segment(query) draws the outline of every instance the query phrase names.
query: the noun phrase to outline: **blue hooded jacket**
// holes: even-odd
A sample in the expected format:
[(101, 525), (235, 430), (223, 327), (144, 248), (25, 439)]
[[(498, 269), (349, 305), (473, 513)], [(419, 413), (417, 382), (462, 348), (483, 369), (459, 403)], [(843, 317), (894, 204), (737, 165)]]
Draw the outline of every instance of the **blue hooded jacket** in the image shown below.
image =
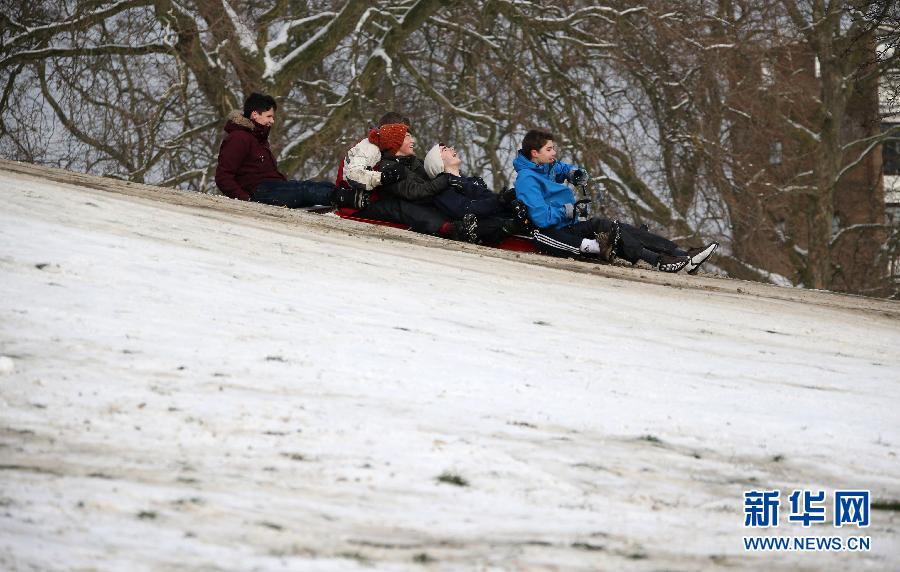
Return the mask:
[(517, 174), (515, 185), (516, 197), (526, 205), (530, 220), (539, 228), (565, 228), (576, 221), (567, 217), (565, 205), (577, 202), (573, 190), (563, 183), (574, 166), (566, 163), (557, 161), (539, 166), (518, 152), (513, 164)]

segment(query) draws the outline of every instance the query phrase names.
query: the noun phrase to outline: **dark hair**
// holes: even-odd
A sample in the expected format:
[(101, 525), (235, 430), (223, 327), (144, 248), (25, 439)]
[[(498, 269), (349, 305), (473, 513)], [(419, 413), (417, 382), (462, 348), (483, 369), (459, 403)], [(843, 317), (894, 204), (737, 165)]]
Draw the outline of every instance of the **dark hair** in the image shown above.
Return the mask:
[(408, 128), (411, 124), (410, 119), (398, 112), (391, 111), (384, 114), (379, 121), (378, 124), (379, 127), (389, 124), (401, 123), (406, 125)]
[(526, 133), (523, 139), (521, 147), (521, 151), (525, 158), (531, 160), (531, 151), (538, 151), (549, 141), (555, 140), (554, 135), (550, 132), (538, 130), (531, 130)]
[(271, 96), (264, 94), (253, 92), (247, 98), (244, 103), (243, 110), (243, 115), (249, 119), (252, 112), (262, 113), (270, 109), (277, 110), (277, 104), (274, 98)]

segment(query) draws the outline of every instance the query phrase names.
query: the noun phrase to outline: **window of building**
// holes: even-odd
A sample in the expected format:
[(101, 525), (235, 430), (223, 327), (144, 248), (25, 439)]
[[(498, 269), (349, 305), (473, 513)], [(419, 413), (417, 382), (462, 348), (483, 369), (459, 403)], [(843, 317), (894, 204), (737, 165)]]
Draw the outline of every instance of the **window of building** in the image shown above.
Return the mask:
[(882, 146), (883, 172), (886, 175), (895, 176), (900, 175), (900, 135), (896, 136), (883, 141)]
[(765, 87), (769, 87), (773, 85), (775, 78), (774, 73), (774, 69), (772, 63), (768, 61), (762, 61), (760, 64), (760, 72), (761, 84)]
[(782, 142), (777, 140), (772, 142), (770, 146), (770, 150), (769, 163), (772, 165), (781, 165), (783, 161), (783, 146)]

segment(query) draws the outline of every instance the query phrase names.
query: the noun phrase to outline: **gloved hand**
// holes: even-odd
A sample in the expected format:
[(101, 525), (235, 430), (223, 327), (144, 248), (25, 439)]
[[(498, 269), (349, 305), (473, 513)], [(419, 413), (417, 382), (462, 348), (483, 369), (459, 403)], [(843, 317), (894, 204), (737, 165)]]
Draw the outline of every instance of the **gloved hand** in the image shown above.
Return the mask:
[(515, 199), (510, 203), (510, 207), (513, 212), (515, 220), (522, 229), (522, 234), (530, 234), (535, 230), (529, 218), (527, 207), (522, 201)]
[(516, 198), (515, 187), (511, 187), (506, 189), (502, 190), (498, 193), (499, 197), (498, 198), (500, 205), (508, 205), (512, 203)]
[(464, 180), (460, 177), (451, 174), (447, 174), (448, 181), (450, 188), (451, 188), (460, 193), (463, 193), (465, 189), (465, 184)]
[(398, 162), (388, 162), (381, 167), (381, 185), (390, 185), (404, 179), (406, 175), (406, 170)]
[(566, 219), (569, 220), (573, 219), (575, 216), (575, 210), (574, 205), (570, 203), (566, 203), (564, 206), (565, 210)]
[(484, 180), (480, 177), (472, 177), (471, 179), (474, 184), (484, 189), (488, 189), (487, 185)]
[(574, 169), (569, 172), (567, 179), (574, 185), (577, 186), (583, 185), (587, 183), (589, 179), (589, 175), (585, 170), (581, 169)]
[(587, 220), (590, 216), (590, 205), (592, 201), (589, 199), (582, 199), (577, 201), (574, 206), (576, 216), (581, 220)]

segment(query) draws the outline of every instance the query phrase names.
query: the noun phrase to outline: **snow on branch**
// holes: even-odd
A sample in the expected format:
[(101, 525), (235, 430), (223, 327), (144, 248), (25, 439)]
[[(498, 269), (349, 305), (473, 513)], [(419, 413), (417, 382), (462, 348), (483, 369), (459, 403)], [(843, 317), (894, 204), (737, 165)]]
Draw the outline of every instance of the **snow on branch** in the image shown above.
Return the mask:
[(589, 49), (608, 50), (618, 48), (620, 45), (613, 43), (596, 43), (588, 42), (563, 34), (558, 37), (559, 41), (564, 41)]
[(820, 133), (814, 131), (794, 120), (782, 114), (782, 118), (785, 122), (812, 142), (817, 143), (821, 143), (821, 138)]
[(454, 29), (458, 31), (463, 32), (466, 36), (476, 38), (496, 51), (500, 51), (501, 47), (495, 42), (493, 36), (486, 36), (469, 27), (465, 27), (450, 21), (434, 16), (429, 19), (429, 21), (443, 28)]
[(856, 232), (871, 229), (881, 229), (890, 228), (889, 226), (882, 224), (867, 223), (865, 224), (855, 224), (842, 228), (836, 233), (833, 236), (829, 242), (829, 247), (832, 248), (836, 245), (837, 241), (845, 235), (845, 233), (852, 232)]
[(254, 35), (244, 23), (240, 19), (236, 12), (227, 0), (222, 0), (222, 4), (226, 12), (230, 19), (239, 40), (239, 44), (244, 51), (250, 54), (257, 54), (258, 50), (255, 41)]
[(496, 119), (488, 115), (476, 112), (473, 112), (455, 105), (445, 96), (439, 92), (427, 81), (421, 76), (405, 56), (398, 54), (398, 58), (410, 74), (417, 82), (422, 89), (426, 92), (445, 109), (455, 115), (469, 119), (476, 122), (496, 127), (498, 123)]
[[(845, 174), (853, 169), (860, 163), (878, 146), (888, 137), (900, 131), (900, 124), (868, 138), (869, 143), (856, 159), (845, 166), (841, 170), (837, 175), (834, 182), (836, 184), (842, 179)], [(852, 146), (857, 145), (868, 140), (864, 139), (842, 146), (845, 150)]]
[(96, 56), (105, 55), (144, 55), (154, 53), (169, 53), (173, 50), (171, 46), (162, 44), (149, 44), (134, 46), (115, 44), (108, 44), (99, 46), (76, 48), (53, 47), (19, 52), (0, 60), (0, 67), (6, 66), (33, 60), (60, 57)]
[(323, 26), (310, 38), (279, 61), (275, 61), (268, 51), (264, 58), (266, 68), (262, 77), (274, 83), (276, 92), (284, 91), (289, 84), (305, 70), (319, 62), (350, 34), (359, 19), (366, 13), (368, 6), (364, 0), (348, 0), (339, 13)]
[(348, 104), (349, 100), (343, 100), (334, 106), (331, 112), (323, 119), (313, 126), (307, 129), (302, 133), (296, 137), (288, 144), (284, 147), (279, 155), (279, 161), (291, 156), (295, 149), (301, 146), (309, 140), (324, 130), (332, 116), (336, 114), (344, 106)]
[(5, 46), (7, 50), (30, 40), (45, 40), (60, 32), (87, 28), (123, 11), (133, 8), (152, 5), (152, 0), (120, 0), (107, 7), (98, 9), (83, 15), (76, 15), (73, 19), (34, 27), (25, 27), (25, 32), (13, 37)]
[(264, 49), (267, 57), (272, 53), (289, 42), (292, 34), (298, 32), (327, 20), (330, 20), (337, 16), (337, 13), (328, 11), (304, 18), (292, 20), (284, 24), (272, 40), (268, 42)]
[(552, 18), (544, 17), (531, 19), (534, 21), (545, 24), (569, 24), (591, 16), (612, 16), (616, 18), (620, 18), (628, 15), (647, 11), (647, 7), (636, 7), (620, 11), (613, 8), (602, 6), (592, 6), (576, 10), (567, 16), (558, 18)]

